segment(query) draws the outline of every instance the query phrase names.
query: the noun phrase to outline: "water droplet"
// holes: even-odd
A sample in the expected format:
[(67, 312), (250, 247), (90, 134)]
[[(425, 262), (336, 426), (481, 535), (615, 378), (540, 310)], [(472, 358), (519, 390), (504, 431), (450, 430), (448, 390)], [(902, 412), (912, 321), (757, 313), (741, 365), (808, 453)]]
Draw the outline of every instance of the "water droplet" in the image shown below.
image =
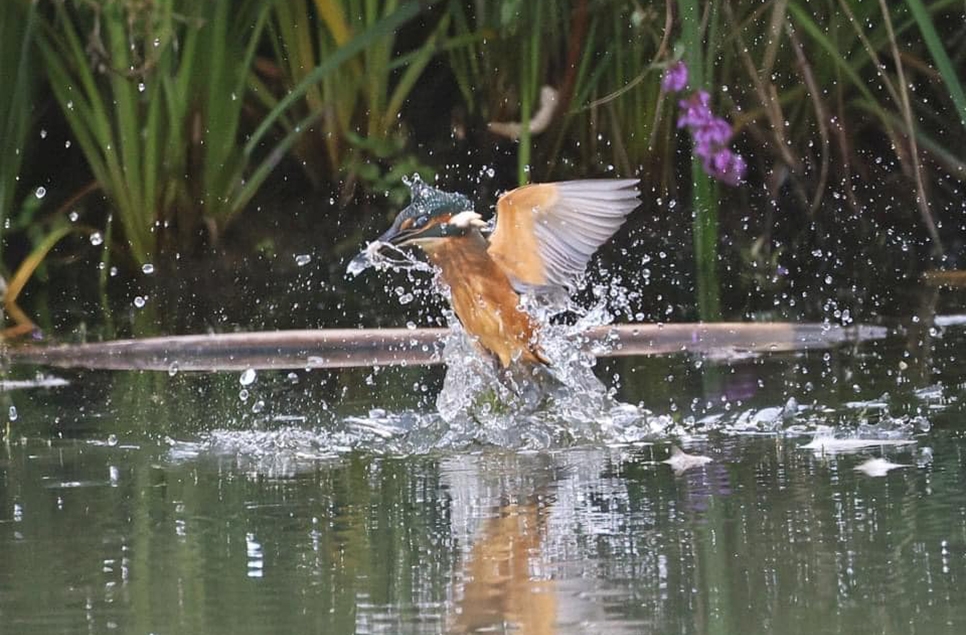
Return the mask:
[(107, 439), (107, 444), (112, 447), (117, 446), (119, 442), (118, 437), (114, 434), (110, 434)]
[(17, 410), (15, 406), (11, 405), (8, 411), (8, 417), (10, 421), (16, 421), (18, 418), (18, 414)]
[(145, 263), (147, 264), (142, 265), (142, 272), (147, 275), (153, 274), (155, 270), (155, 269), (154, 265), (150, 263)]
[(146, 297), (136, 296), (133, 301), (134, 306), (138, 308), (143, 308), (146, 303)]
[(65, 148), (68, 149), (71, 147), (71, 142), (70, 140), (66, 140), (65, 143)]
[(71, 222), (75, 222), (79, 219), (79, 215), (77, 211), (75, 210), (71, 210), (68, 215), (69, 219)]
[(262, 400), (256, 400), (252, 406), (252, 412), (256, 414), (260, 413), (264, 410), (265, 406), (265, 402)]
[(168, 368), (168, 375), (172, 377), (178, 374), (180, 368), (178, 362), (175, 361), (170, 364)]
[(103, 235), (99, 232), (95, 232), (90, 235), (90, 241), (93, 246), (100, 246), (103, 242)]
[(40, 135), (41, 139), (45, 139), (46, 138), (48, 133), (47, 132), (45, 129), (41, 129), (40, 131)]
[(247, 389), (243, 389), (241, 390), (240, 390), (238, 395), (239, 399), (243, 402), (247, 401), (250, 395), (249, 391)]
[(297, 266), (301, 267), (306, 265), (310, 263), (312, 259), (311, 255), (307, 254), (299, 254), (295, 256), (295, 261)]
[(143, 93), (146, 89), (146, 85), (142, 82), (139, 82), (137, 88), (138, 86), (138, 91)]
[(239, 381), (242, 386), (248, 386), (255, 382), (256, 376), (256, 371), (252, 368), (248, 368), (240, 375)]
[(47, 193), (45, 187), (41, 186), (38, 186), (35, 191), (35, 195), (37, 199), (41, 199), (45, 197), (46, 193)]

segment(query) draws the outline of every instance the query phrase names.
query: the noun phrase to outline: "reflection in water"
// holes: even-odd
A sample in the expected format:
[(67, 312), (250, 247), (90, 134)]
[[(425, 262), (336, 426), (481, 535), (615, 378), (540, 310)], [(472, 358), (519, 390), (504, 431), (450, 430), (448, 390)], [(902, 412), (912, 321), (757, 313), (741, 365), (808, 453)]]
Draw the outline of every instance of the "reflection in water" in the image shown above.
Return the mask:
[[(443, 379), (429, 370), (192, 374), (64, 374), (70, 385), (3, 393), (0, 411), (17, 413), (0, 448), (0, 628), (1, 632), (380, 633), (514, 632), (596, 633), (858, 633), (903, 632), (960, 633), (966, 630), (966, 497), (962, 427), (966, 377), (961, 355), (964, 334), (949, 326), (932, 344), (929, 376), (920, 382), (902, 368), (904, 351), (875, 345), (848, 351), (713, 362), (689, 357), (621, 362), (622, 387), (605, 398), (646, 404), (667, 427), (654, 432), (642, 424), (634, 441), (561, 438), (541, 447), (534, 440), (550, 428), (539, 416), (492, 415), (492, 427), (453, 424), (436, 415), (432, 398)], [(668, 464), (673, 440), (690, 454), (714, 459), (676, 476)], [(905, 466), (875, 477), (863, 469), (872, 459)], [(591, 430), (614, 430), (614, 422), (603, 415)], [(738, 389), (757, 376), (757, 390)]]
[[(912, 615), (926, 633), (958, 632), (966, 622), (966, 602), (959, 590), (966, 575), (966, 498), (962, 484), (963, 442), (955, 436), (933, 433), (934, 457), (924, 462), (902, 447), (889, 454), (891, 462), (913, 466), (873, 479), (853, 469), (869, 458), (862, 454), (816, 455), (793, 440), (750, 438), (715, 444), (714, 462), (679, 476), (661, 462), (669, 455), (669, 445), (619, 449), (577, 449), (532, 455), (491, 449), (478, 454), (379, 459), (359, 454), (317, 461), (284, 478), (273, 478), (210, 453), (172, 460), (163, 446), (76, 442), (13, 442), (0, 448), (0, 601), (6, 632), (188, 632), (453, 633), (486, 632), (554, 633), (726, 632), (839, 633), (901, 631)], [(707, 445), (688, 450), (707, 454)]]
[(452, 633), (465, 633), (498, 630), (508, 623), (521, 635), (545, 635), (555, 631), (558, 600), (554, 582), (540, 574), (547, 568), (540, 547), (545, 529), (542, 519), (547, 510), (543, 510), (535, 499), (522, 504), (509, 503), (495, 508), (477, 535), (462, 571), (463, 588), (455, 593), (460, 598), (455, 607)]

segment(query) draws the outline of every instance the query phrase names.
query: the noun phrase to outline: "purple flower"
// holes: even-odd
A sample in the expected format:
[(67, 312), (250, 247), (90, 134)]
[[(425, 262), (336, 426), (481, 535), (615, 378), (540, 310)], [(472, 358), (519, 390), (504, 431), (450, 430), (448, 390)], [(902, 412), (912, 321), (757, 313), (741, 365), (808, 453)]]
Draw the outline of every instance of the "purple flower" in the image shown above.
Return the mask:
[(683, 61), (678, 61), (668, 68), (662, 80), (662, 91), (670, 93), (676, 93), (681, 91), (688, 85), (688, 69), (686, 65)]
[(693, 135), (697, 145), (699, 155), (710, 154), (717, 146), (726, 146), (729, 142), (733, 133), (732, 128), (728, 122), (722, 118), (718, 117), (713, 117), (703, 125), (694, 128)]
[(746, 168), (746, 164), (743, 158), (726, 147), (722, 147), (709, 156), (703, 156), (703, 168), (710, 176), (731, 186), (736, 186), (742, 181)]
[(708, 92), (704, 90), (698, 90), (686, 99), (679, 101), (679, 107), (684, 111), (678, 120), (678, 128), (688, 127), (693, 128), (701, 127), (707, 124), (714, 116), (710, 109), (710, 96)]
[(688, 127), (694, 140), (694, 152), (701, 159), (704, 171), (714, 178), (730, 185), (736, 185), (741, 182), (747, 167), (743, 158), (730, 150), (728, 145), (733, 135), (733, 129), (725, 119), (715, 116), (710, 107), (710, 94), (704, 90), (699, 90), (678, 102), (682, 112), (677, 123), (678, 128)]

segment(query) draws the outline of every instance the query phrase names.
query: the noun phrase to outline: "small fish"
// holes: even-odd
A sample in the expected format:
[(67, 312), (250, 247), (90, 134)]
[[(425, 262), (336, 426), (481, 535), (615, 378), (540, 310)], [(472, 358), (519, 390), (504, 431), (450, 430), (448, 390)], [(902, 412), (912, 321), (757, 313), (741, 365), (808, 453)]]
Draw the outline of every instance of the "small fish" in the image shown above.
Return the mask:
[(379, 252), (387, 244), (377, 240), (369, 243), (365, 249), (352, 259), (347, 267), (347, 273), (352, 276), (357, 276), (366, 269), (375, 265), (379, 260)]
[(853, 468), (856, 471), (861, 472), (871, 477), (880, 477), (884, 476), (890, 471), (894, 469), (912, 467), (907, 464), (896, 464), (882, 458), (872, 458)]
[(700, 467), (712, 461), (710, 457), (699, 455), (694, 455), (686, 453), (680, 448), (676, 446), (672, 446), (671, 451), (671, 457), (661, 462), (671, 466), (672, 470), (679, 475), (690, 469)]
[(410, 254), (389, 243), (376, 240), (368, 244), (366, 248), (350, 261), (346, 269), (347, 274), (354, 277), (359, 275), (368, 268), (405, 270), (433, 271), (432, 267), (427, 263), (415, 258)]

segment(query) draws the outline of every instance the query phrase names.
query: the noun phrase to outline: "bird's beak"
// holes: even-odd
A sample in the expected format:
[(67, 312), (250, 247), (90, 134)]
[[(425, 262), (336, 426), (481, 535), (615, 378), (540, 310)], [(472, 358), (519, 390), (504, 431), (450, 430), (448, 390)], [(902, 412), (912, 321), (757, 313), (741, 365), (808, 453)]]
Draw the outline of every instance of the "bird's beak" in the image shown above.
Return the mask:
[(376, 239), (376, 243), (395, 245), (400, 245), (415, 233), (411, 231), (401, 231), (394, 225)]

